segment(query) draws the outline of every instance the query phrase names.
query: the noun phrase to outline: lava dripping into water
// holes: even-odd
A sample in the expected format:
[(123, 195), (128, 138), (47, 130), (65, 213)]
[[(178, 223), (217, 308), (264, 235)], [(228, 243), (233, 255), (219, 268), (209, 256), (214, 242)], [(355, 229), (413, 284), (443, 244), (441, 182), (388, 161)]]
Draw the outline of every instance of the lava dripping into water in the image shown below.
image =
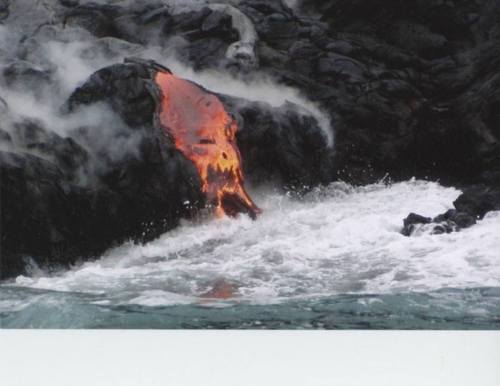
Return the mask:
[(218, 218), (225, 215), (234, 216), (241, 212), (249, 214), (253, 219), (261, 212), (244, 189), (244, 179), (241, 164), (241, 156), (236, 143), (236, 133), (238, 129), (236, 121), (226, 112), (222, 103), (217, 97), (191, 82), (177, 77), (170, 72), (157, 72), (155, 79), (162, 93), (161, 110), (159, 115), (161, 124), (175, 142), (175, 146), (190, 160), (195, 164), (202, 182), (202, 190), (206, 194), (208, 202), (215, 207), (215, 212)]

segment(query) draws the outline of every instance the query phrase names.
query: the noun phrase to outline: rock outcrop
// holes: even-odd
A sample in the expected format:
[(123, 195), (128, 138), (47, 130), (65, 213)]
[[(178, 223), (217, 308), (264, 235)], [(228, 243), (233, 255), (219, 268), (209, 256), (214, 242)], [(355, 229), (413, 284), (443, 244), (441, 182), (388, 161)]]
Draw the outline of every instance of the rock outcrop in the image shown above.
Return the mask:
[[(113, 245), (129, 240), (146, 242), (176, 226), (181, 218), (191, 218), (205, 207), (205, 197), (201, 189), (200, 178), (193, 163), (177, 149), (158, 123), (160, 92), (154, 80), (155, 73), (166, 69), (155, 62), (134, 59), (99, 70), (74, 91), (62, 109), (69, 125), (75, 116), (88, 114), (109, 116), (98, 121), (109, 125), (79, 126), (70, 130), (65, 138), (48, 129), (39, 121), (24, 119), (13, 123), (14, 138), (7, 132), (2, 131), (1, 141), (9, 147), (0, 150), (2, 227), (2, 253), (1, 278), (21, 273), (29, 258), (50, 268), (97, 256)], [(306, 188), (328, 180), (331, 161), (325, 136), (313, 117), (291, 104), (278, 108), (221, 95), (228, 110), (234, 114), (239, 125), (237, 141), (243, 155), (245, 172), (253, 184), (276, 182), (278, 186)]]
[(500, 102), (498, 65), (500, 60), (499, 3), (494, 0), (441, 1), (427, 0), (404, 3), (398, 0), (334, 0), (326, 2), (303, 0), (293, 10), (280, 0), (244, 0), (224, 5), (213, 2), (128, 2), (48, 1), (36, 9), (25, 5), (25, 0), (3, 4), (6, 25), (18, 25), (26, 31), (26, 37), (20, 44), (17, 60), (30, 61), (34, 69), (50, 72), (43, 54), (35, 48), (48, 39), (73, 31), (73, 37), (98, 39), (94, 44), (110, 52), (126, 51), (128, 55), (142, 54), (152, 47), (174, 54), (186, 65), (198, 70), (229, 71), (248, 81), (264, 74), (279, 82), (295, 87), (327, 112), (335, 126), (335, 177), (357, 184), (376, 181), (388, 173), (395, 181), (412, 177), (438, 179), (446, 183), (490, 183), (499, 179), (500, 155), (498, 106)]
[[(253, 185), (271, 181), (281, 188), (298, 190), (340, 179), (355, 184), (371, 183), (388, 174), (392, 180), (426, 178), (462, 187), (481, 186), (491, 190), (500, 185), (500, 2), (493, 0), (440, 1), (361, 0), (299, 1), (293, 9), (280, 0), (247, 0), (220, 2), (43, 0), (34, 5), (30, 0), (0, 0), (0, 157), (2, 201), (2, 278), (21, 272), (24, 257), (51, 264), (68, 263), (93, 256), (126, 239), (147, 240), (176, 225), (181, 217), (189, 217), (205, 206), (196, 170), (162, 135), (155, 121), (158, 94), (151, 75), (175, 56), (182, 66), (199, 71), (224, 73), (245, 83), (267, 78), (273, 83), (292, 87), (319, 107), (333, 123), (335, 145), (329, 148), (314, 116), (293, 104), (276, 107), (231, 96), (217, 95), (238, 122), (237, 140), (247, 181)], [(466, 227), (497, 206), (485, 203), (492, 197), (465, 192), (465, 199), (456, 203), (456, 209), (435, 219), (444, 231)], [(67, 128), (58, 131), (46, 117), (20, 114), (19, 94), (29, 96), (29, 101), (50, 100), (65, 105)], [(413, 225), (433, 221), (414, 216), (406, 221), (405, 233), (411, 233)], [(78, 123), (94, 107), (93, 117), (106, 117), (102, 122)], [(135, 61), (122, 64), (122, 58), (134, 56), (157, 61)], [(97, 72), (74, 92), (76, 84), (100, 68)]]
[(464, 193), (460, 195), (454, 203), (455, 209), (451, 209), (444, 213), (437, 216), (433, 219), (412, 213), (403, 221), (403, 229), (401, 233), (406, 236), (412, 236), (418, 231), (423, 229), (429, 231), (433, 234), (439, 234), (455, 232), (475, 225), (478, 221), (483, 219), (488, 212), (500, 210), (500, 188), (496, 188), (481, 186), (475, 186), (466, 189)]

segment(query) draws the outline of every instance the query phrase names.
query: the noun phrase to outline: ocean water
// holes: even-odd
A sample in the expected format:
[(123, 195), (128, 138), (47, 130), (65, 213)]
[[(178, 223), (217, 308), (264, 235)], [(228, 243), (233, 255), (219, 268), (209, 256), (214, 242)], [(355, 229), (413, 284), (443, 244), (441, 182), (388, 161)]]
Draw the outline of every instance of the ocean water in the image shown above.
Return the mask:
[(0, 328), (95, 328), (286, 329), (500, 329), (500, 212), (492, 212), (472, 228), (446, 235), (432, 235), (425, 227), (410, 238), (401, 235), (402, 219), (412, 212), (433, 217), (451, 208), (460, 191), (431, 182), (414, 180), (390, 185), (378, 184), (356, 188), (339, 182), (316, 190), (299, 200), (279, 193), (257, 192), (253, 197), (265, 213), (255, 222), (244, 216), (235, 219), (207, 219), (184, 223), (178, 228), (145, 245), (126, 244), (109, 251), (96, 261), (84, 263), (50, 275), (34, 266), (30, 274), (0, 283)]

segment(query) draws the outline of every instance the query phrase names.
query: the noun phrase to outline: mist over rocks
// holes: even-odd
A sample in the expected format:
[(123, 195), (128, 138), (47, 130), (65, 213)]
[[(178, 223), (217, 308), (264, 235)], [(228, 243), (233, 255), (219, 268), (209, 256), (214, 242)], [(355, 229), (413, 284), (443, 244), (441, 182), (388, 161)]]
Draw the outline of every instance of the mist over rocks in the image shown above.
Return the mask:
[(0, 149), (2, 245), (1, 276), (6, 277), (20, 274), (29, 259), (46, 268), (56, 269), (81, 260), (96, 257), (112, 246), (131, 240), (142, 242), (150, 240), (175, 227), (181, 218), (188, 218), (204, 206), (204, 200), (196, 172), (188, 161), (179, 154), (163, 149), (155, 136), (144, 130), (138, 143), (137, 156), (130, 154), (118, 160), (110, 158), (106, 151), (86, 148), (90, 136), (107, 129), (103, 126), (82, 128), (72, 137), (63, 138), (44, 127), (40, 122), (24, 120), (15, 123), (16, 137), (9, 147)]
[[(226, 108), (235, 118), (238, 124), (237, 141), (242, 157), (245, 176), (250, 183), (255, 185), (279, 181), (284, 188), (305, 189), (330, 182), (333, 165), (331, 151), (327, 139), (315, 118), (306, 110), (289, 102), (277, 108), (262, 102), (254, 102), (232, 96), (217, 94)], [(75, 111), (81, 106), (104, 102), (116, 112), (129, 128), (145, 128), (163, 143), (161, 148), (176, 152), (175, 146), (165, 139), (155, 115), (159, 108), (161, 93), (154, 81), (154, 76), (157, 71), (170, 71), (156, 62), (133, 58), (127, 58), (123, 64), (116, 64), (99, 70), (71, 94), (66, 107), (70, 111)]]
[(330, 183), (334, 167), (332, 149), (328, 144), (328, 140), (314, 116), (308, 111), (295, 104), (288, 102), (277, 108), (262, 102), (254, 102), (225, 95), (218, 95), (228, 109), (238, 122), (237, 143), (242, 156), (244, 170), (248, 181), (253, 185), (265, 184), (269, 182), (279, 182), (278, 186), (282, 186), (287, 191), (304, 192), (315, 186)]
[[(500, 165), (500, 150), (496, 108), (499, 99), (497, 62), (500, 55), (498, 40), (498, 4), (492, 0), (456, 2), (421, 1), (404, 4), (398, 1), (360, 1), (298, 2), (292, 9), (283, 1), (230, 1), (224, 8), (207, 1), (178, 2), (172, 1), (143, 4), (139, 2), (83, 3), (66, 11), (68, 25), (81, 27), (100, 37), (113, 37), (140, 45), (157, 44), (174, 52), (181, 62), (197, 70), (227, 71), (245, 79), (267, 73), (279, 84), (293, 86), (328, 113), (335, 126), (335, 177), (357, 184), (374, 182), (388, 173), (395, 181), (412, 177), (438, 179), (448, 184), (484, 182)], [(228, 55), (231, 46), (242, 41), (251, 43), (253, 50)], [(243, 19), (234, 16), (235, 9), (244, 15)], [(88, 27), (86, 20), (96, 21)]]
[[(46, 267), (56, 267), (101, 254), (108, 248), (130, 239), (141, 242), (149, 241), (176, 226), (181, 218), (190, 218), (206, 205), (198, 175), (192, 163), (184, 157), (164, 133), (158, 122), (160, 91), (154, 80), (155, 73), (168, 70), (156, 62), (133, 58), (97, 71), (71, 94), (62, 108), (63, 116), (71, 123), (70, 116), (87, 114), (108, 115), (91, 125), (77, 126), (67, 132), (69, 136), (64, 138), (44, 127), (42, 122), (25, 118), (14, 122), (15, 143), (2, 160), (2, 207), (5, 213), (3, 217), (2, 278), (21, 273), (27, 257)], [(225, 95), (220, 97), (240, 125), (237, 140), (243, 156), (245, 173), (251, 183), (258, 184), (274, 182), (289, 189), (300, 190), (328, 181), (332, 166), (327, 140), (315, 119), (305, 111), (290, 103), (278, 108)], [(110, 119), (115, 121), (112, 126), (101, 125)], [(135, 151), (126, 153), (126, 146)]]
[[(90, 52), (98, 45), (131, 56), (141, 52), (140, 47), (157, 48), (160, 56), (172, 54), (184, 65), (197, 70), (225, 72), (249, 81), (263, 74), (270, 76), (276, 83), (294, 87), (328, 114), (335, 129), (335, 178), (358, 184), (375, 182), (388, 173), (394, 181), (412, 177), (436, 179), (448, 184), (485, 182), (500, 166), (497, 106), (499, 102), (498, 73), (499, 48), (498, 3), (493, 0), (454, 2), (425, 0), (404, 4), (396, 0), (382, 1), (358, 0), (354, 2), (335, 0), (320, 3), (306, 0), (298, 2), (244, 0), (219, 3), (212, 1), (43, 1), (37, 9), (27, 10), (22, 0), (10, 6), (10, 18), (21, 24), (19, 13), (35, 14), (34, 21), (46, 17), (55, 29), (85, 31), (100, 42), (91, 45)], [(45, 26), (31, 35), (26, 41), (41, 40)]]
[[(0, 0), (0, 157), (2, 200), (2, 253), (1, 278), (22, 272), (25, 257), (49, 265), (65, 264), (99, 255), (102, 251), (125, 240), (147, 241), (176, 226), (180, 218), (193, 216), (205, 203), (195, 168), (163, 137), (154, 119), (159, 93), (151, 78), (162, 64), (191, 74), (194, 81), (216, 74), (216, 79), (240, 82), (240, 90), (233, 94), (216, 92), (239, 125), (237, 138), (247, 182), (257, 185), (270, 181), (287, 190), (302, 190), (339, 179), (357, 185), (375, 182), (387, 175), (394, 181), (417, 177), (463, 187), (480, 186), (487, 190), (500, 184), (500, 4), (494, 0), (439, 1), (355, 0), (308, 1), (254, 0), (215, 1), (51, 0)], [(284, 102), (277, 106), (249, 96), (251, 87), (264, 79), (269, 93), (282, 94), (283, 88), (294, 89), (306, 104)], [(455, 211), (437, 218), (445, 231), (471, 225), (484, 212), (458, 204)], [(309, 107), (314, 105), (329, 124), (323, 125)], [(423, 219), (412, 217), (405, 225), (413, 226)], [(331, 147), (326, 145), (325, 132), (334, 141)], [(125, 57), (143, 58), (139, 60), (122, 63)]]

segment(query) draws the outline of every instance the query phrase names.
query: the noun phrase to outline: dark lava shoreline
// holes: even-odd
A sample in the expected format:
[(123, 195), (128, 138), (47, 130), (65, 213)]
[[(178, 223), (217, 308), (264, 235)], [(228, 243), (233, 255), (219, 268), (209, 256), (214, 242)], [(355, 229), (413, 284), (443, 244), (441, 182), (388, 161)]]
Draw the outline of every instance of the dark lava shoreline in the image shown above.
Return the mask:
[[(265, 75), (276, 83), (294, 87), (323, 110), (331, 121), (336, 143), (330, 148), (314, 115), (291, 103), (278, 108), (229, 96), (218, 96), (239, 123), (238, 142), (248, 183), (255, 185), (271, 182), (285, 190), (294, 191), (342, 179), (356, 185), (370, 184), (388, 174), (395, 181), (424, 178), (463, 188), (466, 193), (456, 211), (431, 219), (412, 217), (405, 226), (434, 222), (446, 232), (470, 225), (488, 211), (500, 208), (500, 3), (494, 0), (460, 1), (421, 0), (408, 3), (395, 0), (303, 1), (293, 10), (281, 1), (247, 0), (176, 7), (160, 1), (94, 2), (71, 0), (49, 1), (34, 8), (29, 0), (0, 0), (0, 95), (1, 279), (22, 273), (26, 256), (47, 267), (99, 256), (104, 250), (125, 240), (147, 241), (176, 226), (180, 218), (194, 216), (205, 204), (193, 166), (160, 135), (155, 120), (157, 91), (150, 82), (156, 67), (169, 64), (149, 61), (148, 49), (176, 56), (182, 64), (195, 70), (211, 70), (250, 82)], [(67, 96), (57, 70), (71, 60), (71, 50), (61, 57), (55, 56), (53, 42), (65, 46), (84, 41), (91, 48), (78, 54), (81, 61), (103, 58), (116, 64), (99, 70)], [(54, 131), (50, 120), (27, 118), (13, 111), (12, 92), (60, 101), (60, 118), (69, 122), (64, 134)], [(69, 118), (96, 103), (99, 109), (91, 123), (76, 123)], [(122, 58), (141, 57), (122, 64)]]

